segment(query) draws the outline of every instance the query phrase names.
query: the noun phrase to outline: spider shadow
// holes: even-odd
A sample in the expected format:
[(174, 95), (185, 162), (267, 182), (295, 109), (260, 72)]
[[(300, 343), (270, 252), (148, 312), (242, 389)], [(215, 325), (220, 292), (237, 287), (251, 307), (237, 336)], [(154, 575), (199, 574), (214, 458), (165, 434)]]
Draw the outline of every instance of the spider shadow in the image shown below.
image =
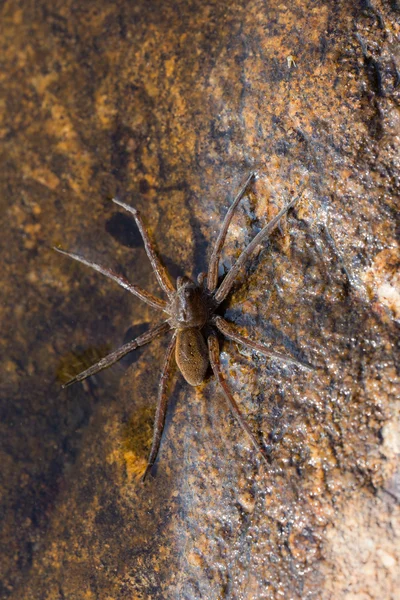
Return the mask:
[[(116, 212), (107, 221), (105, 227), (106, 232), (110, 235), (120, 244), (131, 249), (143, 249), (143, 240), (134, 219), (128, 215), (121, 212)], [(157, 247), (157, 236), (154, 236), (154, 244), (157, 249), (157, 254), (162, 258), (162, 262), (167, 268), (169, 273), (175, 278), (182, 274), (182, 268), (170, 258), (162, 254)], [(135, 206), (135, 203), (130, 203), (134, 206)]]
[[(138, 337), (148, 331), (150, 327), (150, 322), (143, 322), (134, 325), (128, 328), (124, 335), (123, 344), (125, 344)], [(121, 358), (120, 363), (125, 369), (129, 368), (131, 366), (139, 360), (146, 348), (146, 346), (140, 346), (133, 351), (127, 354)]]
[[(310, 368), (316, 368), (309, 361), (302, 348), (288, 335), (284, 333), (266, 319), (262, 318), (258, 321), (253, 317), (247, 315), (237, 308), (229, 306), (229, 297), (222, 304), (218, 312), (223, 318), (237, 326), (242, 327), (246, 330), (246, 334), (253, 339), (252, 331), (256, 329), (258, 336), (264, 341), (272, 342), (271, 347), (271, 351), (283, 349), (291, 357), (303, 363)], [(222, 335), (225, 344), (230, 341)], [(236, 343), (237, 348), (242, 347)], [(244, 355), (242, 354), (239, 349), (239, 354)], [(248, 350), (249, 354), (252, 351)]]

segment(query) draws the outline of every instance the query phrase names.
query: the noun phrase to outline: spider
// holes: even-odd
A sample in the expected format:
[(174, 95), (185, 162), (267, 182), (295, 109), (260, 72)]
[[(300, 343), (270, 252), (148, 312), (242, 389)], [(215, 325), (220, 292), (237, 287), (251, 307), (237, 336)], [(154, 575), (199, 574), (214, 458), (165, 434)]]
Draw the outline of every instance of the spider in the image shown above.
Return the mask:
[(144, 242), (145, 249), (159, 284), (169, 299), (162, 299), (129, 282), (123, 277), (81, 256), (55, 247), (54, 250), (88, 266), (112, 280), (154, 308), (163, 312), (167, 319), (108, 355), (67, 382), (63, 387), (79, 382), (110, 366), (135, 349), (148, 343), (158, 336), (172, 332), (161, 373), (151, 449), (142, 481), (146, 478), (157, 457), (164, 426), (168, 399), (167, 384), (174, 359), (187, 384), (198, 386), (204, 381), (209, 364), (221, 387), (226, 400), (239, 424), (247, 434), (252, 445), (265, 462), (269, 464), (267, 454), (254, 435), (233, 396), (223, 374), (219, 357), (219, 344), (216, 334), (216, 329), (228, 338), (266, 356), (308, 368), (306, 364), (280, 353), (271, 351), (266, 345), (241, 335), (235, 327), (216, 312), (229, 293), (237, 276), (250, 256), (261, 242), (267, 238), (283, 217), (298, 202), (304, 188), (262, 229), (246, 247), (218, 286), (218, 268), (221, 253), (233, 214), (249, 185), (258, 173), (251, 171), (227, 212), (212, 251), (207, 274), (200, 272), (196, 282), (185, 276), (178, 277), (175, 288), (166, 270), (160, 262), (138, 210), (116, 199), (112, 201), (133, 215)]

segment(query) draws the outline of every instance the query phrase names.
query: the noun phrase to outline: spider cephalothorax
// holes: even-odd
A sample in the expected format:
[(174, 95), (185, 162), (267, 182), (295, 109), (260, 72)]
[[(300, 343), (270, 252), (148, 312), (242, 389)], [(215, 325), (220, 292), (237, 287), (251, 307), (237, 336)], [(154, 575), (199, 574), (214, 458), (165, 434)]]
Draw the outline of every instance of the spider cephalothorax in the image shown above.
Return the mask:
[(201, 329), (206, 323), (212, 311), (209, 295), (205, 291), (202, 285), (195, 283), (187, 277), (179, 277), (177, 280), (177, 289), (175, 294), (167, 309), (171, 316), (169, 320), (171, 327), (179, 329), (186, 329), (195, 327)]
[(200, 273), (197, 283), (186, 277), (179, 277), (175, 289), (167, 272), (160, 262), (138, 211), (134, 208), (115, 199), (113, 201), (133, 215), (141, 233), (147, 253), (158, 281), (169, 300), (163, 300), (132, 284), (117, 274), (78, 255), (54, 248), (59, 252), (87, 265), (111, 279), (153, 307), (164, 312), (167, 318), (162, 322), (134, 340), (124, 345), (69, 381), (66, 385), (80, 381), (115, 363), (126, 354), (138, 347), (148, 343), (158, 336), (173, 331), (168, 348), (160, 380), (152, 446), (143, 480), (156, 459), (164, 426), (167, 403), (167, 380), (174, 357), (181, 374), (190, 385), (196, 386), (203, 383), (209, 364), (221, 386), (225, 397), (234, 415), (256, 449), (267, 462), (267, 455), (249, 427), (230, 391), (222, 372), (219, 357), (219, 345), (216, 333), (217, 330), (226, 337), (270, 357), (299, 365), (308, 368), (305, 364), (291, 357), (272, 351), (266, 346), (240, 334), (235, 327), (216, 314), (216, 310), (227, 296), (239, 272), (247, 259), (261, 242), (269, 235), (289, 209), (295, 205), (301, 194), (291, 200), (255, 237), (243, 251), (218, 286), (218, 266), (221, 252), (234, 211), (252, 179), (257, 175), (251, 173), (235, 198), (226, 215), (211, 255), (207, 275)]

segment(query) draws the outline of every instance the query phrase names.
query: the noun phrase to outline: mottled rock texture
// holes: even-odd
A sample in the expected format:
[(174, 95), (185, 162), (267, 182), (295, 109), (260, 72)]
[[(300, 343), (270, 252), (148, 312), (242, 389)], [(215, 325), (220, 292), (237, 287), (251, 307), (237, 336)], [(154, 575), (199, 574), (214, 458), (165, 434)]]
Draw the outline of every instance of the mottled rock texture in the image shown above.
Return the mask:
[[(398, 377), (395, 360), (400, 308), (398, 248), (395, 235), (399, 182), (399, 1), (237, 0), (231, 2), (205, 1), (5, 0), (0, 7), (0, 234), (2, 283), (0, 293), (1, 526), (0, 598), (12, 600), (111, 600), (396, 599), (400, 584)], [(102, 276), (51, 251), (56, 244), (113, 267), (154, 293), (158, 289), (133, 221), (109, 201), (114, 194), (142, 210), (164, 262), (174, 276), (205, 270), (213, 239), (236, 189), (252, 168), (260, 172), (234, 219), (221, 266), (221, 276), (255, 233), (307, 181), (303, 200), (249, 264), (223, 309), (227, 319), (278, 349), (309, 360), (316, 368), (311, 373), (240, 350), (232, 343), (223, 343), (222, 362), (237, 400), (270, 455), (269, 469), (260, 462), (230, 413), (211, 375), (199, 388), (189, 388), (179, 376), (171, 386), (171, 400), (158, 464), (144, 487), (138, 481), (149, 448), (158, 379), (167, 339), (160, 339), (85, 384), (61, 391), (61, 381), (142, 331), (158, 315)]]

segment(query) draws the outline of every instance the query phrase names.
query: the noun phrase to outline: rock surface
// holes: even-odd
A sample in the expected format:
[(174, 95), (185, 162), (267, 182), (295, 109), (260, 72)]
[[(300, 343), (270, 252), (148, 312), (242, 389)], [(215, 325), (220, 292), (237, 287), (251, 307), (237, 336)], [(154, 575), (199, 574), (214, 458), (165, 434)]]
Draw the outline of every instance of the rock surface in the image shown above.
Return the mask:
[[(0, 10), (1, 85), (0, 90), (0, 239), (3, 281), (0, 293), (1, 526), (0, 598), (16, 600), (229, 599), (395, 599), (400, 584), (399, 503), (400, 498), (398, 393), (399, 257), (395, 232), (399, 184), (399, 7), (397, 2), (326, 3), (320, 0), (207, 2), (180, 0), (160, 2), (4, 1)], [(160, 318), (153, 311), (98, 274), (51, 251), (56, 244), (114, 268), (155, 294), (158, 288), (133, 221), (109, 201), (115, 194), (142, 210), (166, 266), (174, 277), (206, 270), (210, 248), (234, 193), (252, 168), (259, 176), (242, 202), (230, 230), (220, 271), (221, 277), (254, 234), (306, 182), (302, 201), (249, 264), (224, 308), (225, 317), (258, 338), (315, 365), (312, 373), (264, 358), (225, 341), (221, 358), (234, 395), (271, 457), (268, 469), (261, 463), (231, 415), (213, 377), (192, 389), (178, 376), (174, 381), (159, 461), (145, 485), (138, 483), (148, 452), (158, 379), (167, 339), (159, 339), (88, 382), (61, 391), (60, 383)]]

